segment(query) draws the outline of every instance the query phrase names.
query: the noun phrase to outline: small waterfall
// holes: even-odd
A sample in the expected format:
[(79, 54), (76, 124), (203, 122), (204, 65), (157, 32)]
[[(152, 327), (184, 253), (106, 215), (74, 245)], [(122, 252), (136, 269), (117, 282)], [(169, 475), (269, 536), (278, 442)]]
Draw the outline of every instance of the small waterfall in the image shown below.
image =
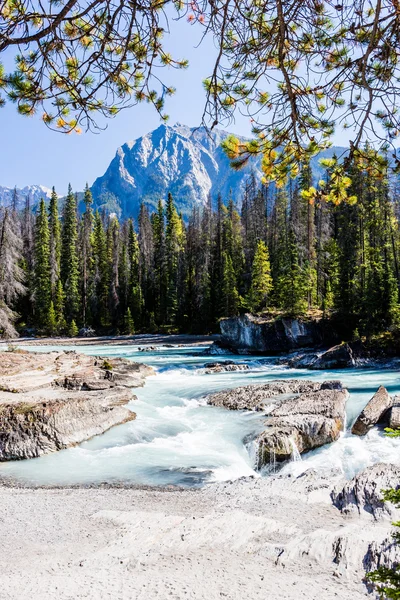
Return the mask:
[(289, 441), (290, 443), (292, 448), (291, 459), (291, 461), (296, 462), (300, 461), (302, 460), (301, 455), (296, 445), (294, 440), (290, 436)]
[(270, 452), (270, 456), (269, 465), (270, 471), (275, 474), (277, 470), (277, 467), (276, 454), (274, 449), (273, 448)]

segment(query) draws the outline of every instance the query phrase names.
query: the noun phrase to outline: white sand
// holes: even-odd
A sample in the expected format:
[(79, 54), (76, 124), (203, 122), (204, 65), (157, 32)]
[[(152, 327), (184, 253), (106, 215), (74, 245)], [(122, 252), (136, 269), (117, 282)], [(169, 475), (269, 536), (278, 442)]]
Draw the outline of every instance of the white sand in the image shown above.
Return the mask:
[[(328, 480), (316, 480), (314, 475), (298, 479), (241, 480), (232, 484), (218, 484), (202, 491), (163, 491), (124, 489), (34, 489), (0, 488), (0, 527), (1, 539), (0, 562), (0, 599), (5, 600), (76, 600), (80, 599), (147, 600), (159, 599), (234, 600), (332, 600), (358, 600), (368, 595), (363, 582), (362, 560), (369, 541), (387, 536), (390, 522), (373, 523), (370, 517), (344, 517), (330, 504)], [(337, 563), (333, 562), (335, 544), (338, 538), (342, 540), (343, 555)]]

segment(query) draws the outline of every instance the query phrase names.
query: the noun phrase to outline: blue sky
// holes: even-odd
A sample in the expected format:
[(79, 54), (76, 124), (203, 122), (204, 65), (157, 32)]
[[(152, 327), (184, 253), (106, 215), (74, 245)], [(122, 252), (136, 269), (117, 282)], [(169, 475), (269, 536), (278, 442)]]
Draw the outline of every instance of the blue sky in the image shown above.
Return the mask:
[[(1, 139), (0, 185), (21, 187), (31, 184), (40, 184), (50, 187), (54, 185), (59, 194), (65, 194), (69, 181), (75, 191), (82, 190), (87, 181), (91, 186), (95, 178), (103, 174), (119, 146), (128, 141), (140, 137), (160, 125), (160, 120), (154, 109), (146, 104), (121, 111), (114, 119), (107, 121), (107, 129), (97, 134), (91, 133), (65, 135), (48, 130), (39, 117), (28, 118), (20, 116), (13, 105), (9, 104), (0, 109)], [(204, 106), (205, 96), (201, 81), (210, 74), (216, 52), (212, 39), (207, 39), (198, 47), (201, 31), (197, 26), (192, 26), (183, 20), (178, 23), (172, 23), (171, 34), (166, 41), (166, 46), (175, 58), (187, 58), (190, 63), (188, 70), (165, 69), (163, 81), (176, 87), (178, 92), (169, 100), (165, 110), (170, 116), (170, 125), (178, 122), (191, 126), (196, 126), (200, 124)], [(249, 119), (238, 115), (235, 123), (229, 126), (229, 130), (242, 135), (249, 135), (251, 129)]]
[[(90, 186), (96, 177), (103, 174), (119, 146), (148, 132), (161, 124), (159, 117), (151, 106), (144, 104), (122, 111), (113, 119), (107, 121), (107, 129), (97, 134), (91, 133), (65, 135), (48, 130), (39, 117), (23, 117), (18, 114), (14, 105), (8, 104), (0, 110), (0, 119), (2, 135), (0, 169), (0, 185), (22, 187), (29, 184), (40, 184), (50, 187), (54, 184), (59, 193), (63, 195), (70, 181), (74, 190), (82, 190), (87, 180)], [(216, 50), (212, 40), (208, 40), (199, 47), (195, 47), (200, 40), (200, 29), (184, 21), (172, 24), (172, 33), (166, 44), (172, 55), (177, 58), (187, 58), (190, 62), (189, 68), (185, 70), (164, 69), (164, 81), (175, 86), (177, 90), (176, 94), (168, 100), (166, 111), (170, 116), (169, 125), (178, 122), (191, 126), (200, 125), (204, 104), (205, 96), (201, 81), (210, 74)], [(250, 132), (250, 121), (242, 117), (229, 129), (247, 136)]]

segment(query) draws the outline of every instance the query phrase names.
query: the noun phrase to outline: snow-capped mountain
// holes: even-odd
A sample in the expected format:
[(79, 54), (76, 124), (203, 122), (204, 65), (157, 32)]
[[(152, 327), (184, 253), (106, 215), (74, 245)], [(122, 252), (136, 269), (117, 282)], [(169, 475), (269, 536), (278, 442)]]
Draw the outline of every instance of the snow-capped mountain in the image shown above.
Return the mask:
[(190, 128), (180, 124), (172, 126), (162, 125), (148, 134), (120, 147), (104, 175), (96, 180), (91, 188), (97, 206), (105, 205), (107, 209), (126, 216), (136, 216), (142, 201), (154, 208), (159, 199), (165, 199), (169, 191), (173, 195), (179, 210), (184, 214), (188, 214), (194, 205), (204, 206), (210, 193), (214, 200), (219, 192), (226, 200), (231, 192), (235, 201), (240, 201), (244, 185), (252, 169), (258, 180), (261, 176), (259, 161), (255, 161), (236, 173), (230, 166), (229, 161), (220, 147), (221, 142), (228, 134), (223, 131), (208, 132), (203, 128)]
[(41, 185), (30, 185), (23, 188), (12, 188), (0, 186), (0, 206), (12, 206), (14, 199), (14, 194), (17, 193), (17, 208), (20, 209), (24, 208), (28, 197), (30, 197), (30, 204), (32, 207), (39, 203), (41, 198), (48, 199), (51, 195), (51, 189)]

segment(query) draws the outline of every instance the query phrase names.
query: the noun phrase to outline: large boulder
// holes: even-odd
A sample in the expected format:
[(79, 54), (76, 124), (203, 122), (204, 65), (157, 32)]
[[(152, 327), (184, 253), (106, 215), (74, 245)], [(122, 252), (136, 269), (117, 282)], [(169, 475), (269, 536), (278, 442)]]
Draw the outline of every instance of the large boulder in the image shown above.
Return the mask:
[(367, 468), (350, 480), (344, 486), (334, 490), (331, 495), (332, 500), (335, 506), (344, 514), (358, 513), (359, 514), (367, 513), (372, 515), (376, 519), (386, 516), (392, 517), (397, 514), (393, 504), (383, 501), (382, 490), (391, 489), (400, 489), (400, 467), (392, 464), (384, 463), (378, 463)]
[(348, 344), (344, 343), (331, 348), (322, 354), (314, 361), (309, 366), (310, 369), (333, 369), (350, 368), (355, 366), (355, 361), (352, 350)]
[(289, 351), (298, 348), (310, 347), (322, 344), (336, 343), (333, 329), (324, 321), (306, 320), (291, 318), (266, 318), (248, 314), (220, 320), (221, 340), (222, 345), (241, 351), (253, 353), (265, 353), (276, 354)]
[(381, 420), (392, 406), (393, 402), (386, 389), (382, 385), (374, 395), (360, 414), (354, 423), (351, 430), (353, 434), (361, 436), (365, 435), (369, 430)]
[(258, 453), (258, 468), (272, 463), (288, 460), (295, 454), (301, 454), (337, 440), (344, 427), (345, 419), (345, 407), (348, 396), (347, 390), (335, 389), (321, 389), (318, 391), (302, 394), (298, 397), (284, 401), (269, 413), (269, 417), (265, 423), (266, 429), (257, 437)]
[(295, 379), (284, 379), (282, 380), (273, 380), (267, 383), (244, 386), (232, 389), (225, 390), (207, 396), (207, 403), (211, 405), (225, 408), (229, 410), (264, 410), (266, 400), (279, 396), (284, 395), (302, 394), (327, 389), (342, 389), (341, 381), (333, 381), (319, 382), (307, 380)]

